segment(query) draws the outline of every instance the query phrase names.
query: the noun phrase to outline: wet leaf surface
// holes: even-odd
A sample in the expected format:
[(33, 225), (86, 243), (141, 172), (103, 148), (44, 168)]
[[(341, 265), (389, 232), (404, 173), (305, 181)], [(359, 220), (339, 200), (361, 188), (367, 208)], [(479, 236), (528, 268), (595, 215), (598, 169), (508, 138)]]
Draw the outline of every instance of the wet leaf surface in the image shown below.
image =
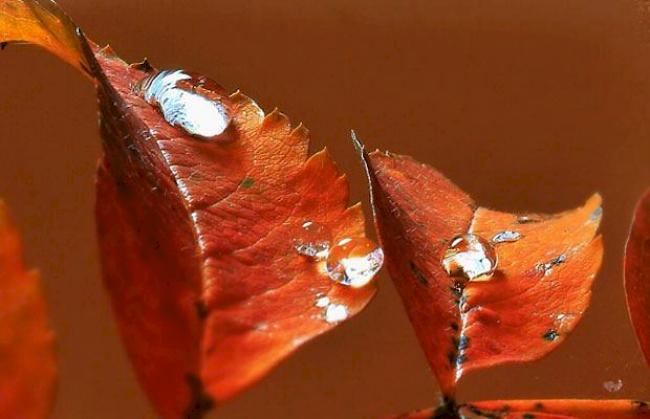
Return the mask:
[(51, 409), (55, 391), (56, 367), (54, 351), (54, 335), (49, 328), (45, 301), (40, 286), (38, 272), (26, 270), (22, 258), (22, 253), (19, 235), (9, 219), (5, 205), (0, 200), (0, 377), (0, 418), (41, 419), (47, 417)]
[[(369, 174), (376, 223), (386, 255), (386, 265), (399, 292), (414, 328), (444, 395), (453, 399), (457, 381), (467, 372), (505, 363), (537, 360), (556, 348), (576, 325), (589, 303), (592, 283), (602, 259), (602, 241), (596, 234), (601, 218), (600, 197), (595, 195), (581, 208), (554, 215), (531, 214), (519, 216), (478, 207), (471, 198), (436, 170), (409, 157), (375, 151), (363, 156)], [(442, 265), (450, 247), (458, 244), (454, 238), (468, 233), (481, 237), (495, 253), (499, 261), (493, 275), (470, 281), (466, 278), (449, 275)]]
[(625, 256), (625, 285), (628, 309), (641, 349), (649, 366), (650, 364), (650, 189), (641, 198), (637, 204), (629, 237), (627, 242)]
[(456, 418), (460, 417), (469, 419), (598, 419), (637, 418), (641, 419), (650, 417), (650, 406), (647, 402), (636, 400), (500, 400), (498, 401), (486, 401), (464, 404), (458, 407), (458, 413), (447, 413), (442, 409), (427, 409), (391, 417), (391, 419), (415, 419)]
[[(231, 122), (225, 133), (214, 141), (197, 138), (166, 122), (160, 111), (136, 92), (138, 83), (154, 71), (150, 64), (127, 65), (108, 48), (100, 49), (80, 38), (83, 56), (69, 42), (44, 45), (70, 62), (85, 62), (96, 82), (101, 114), (100, 122), (105, 154), (98, 169), (96, 211), (104, 279), (125, 345), (141, 383), (162, 417), (200, 417), (204, 411), (229, 398), (267, 374), (272, 367), (309, 340), (359, 312), (375, 293), (373, 284), (357, 289), (332, 282), (325, 273), (325, 261), (312, 259), (296, 252), (294, 240), (305, 222), (316, 222), (329, 232), (331, 244), (345, 238), (362, 238), (365, 233), (361, 206), (348, 207), (348, 185), (325, 150), (308, 156), (309, 132), (301, 125), (293, 128), (287, 117), (276, 110), (266, 115), (253, 100), (238, 92), (229, 94), (212, 82), (204, 93), (227, 109)], [(0, 39), (46, 43), (40, 30), (24, 30), (25, 25), (41, 26), (40, 19), (23, 21), (20, 32), (5, 23), (0, 29)], [(2, 1), (3, 8), (13, 4), (15, 15), (43, 6), (41, 2)], [(54, 31), (68, 34), (75, 24), (65, 23)], [(63, 15), (54, 9), (52, 15)]]

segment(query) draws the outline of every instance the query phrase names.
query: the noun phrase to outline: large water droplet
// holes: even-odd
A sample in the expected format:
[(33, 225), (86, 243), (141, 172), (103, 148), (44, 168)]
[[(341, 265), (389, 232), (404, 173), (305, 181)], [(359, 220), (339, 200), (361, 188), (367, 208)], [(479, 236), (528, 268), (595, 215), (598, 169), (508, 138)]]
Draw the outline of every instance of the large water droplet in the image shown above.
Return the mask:
[(326, 258), (329, 252), (330, 247), (331, 233), (327, 227), (319, 223), (310, 221), (306, 221), (296, 231), (294, 239), (294, 249), (300, 254), (318, 260), (322, 260)]
[(450, 276), (459, 277), (463, 277), (472, 281), (482, 281), (489, 280), (497, 266), (498, 260), (496, 252), (492, 245), (488, 241), (477, 235), (471, 234), (465, 234), (454, 238), (445, 252), (442, 262), (443, 267)]
[(159, 108), (165, 119), (170, 125), (180, 127), (188, 133), (194, 136), (206, 139), (214, 138), (224, 133), (231, 121), (229, 113), (223, 103), (219, 100), (221, 88), (217, 83), (203, 76), (181, 70), (163, 70), (148, 76), (138, 83), (135, 89), (150, 104)]
[(366, 238), (347, 238), (341, 240), (334, 246), (330, 250), (327, 260), (326, 266), (329, 277), (338, 283), (356, 288), (364, 286), (370, 282), (383, 265), (384, 257), (383, 250), (372, 241)]

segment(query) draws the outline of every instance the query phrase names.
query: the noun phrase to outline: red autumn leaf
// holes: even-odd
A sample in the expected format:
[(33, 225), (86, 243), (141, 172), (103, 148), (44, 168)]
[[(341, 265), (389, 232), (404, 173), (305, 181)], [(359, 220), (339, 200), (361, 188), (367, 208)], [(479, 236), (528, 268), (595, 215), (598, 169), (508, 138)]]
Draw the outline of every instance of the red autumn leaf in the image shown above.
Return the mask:
[[(591, 285), (602, 259), (602, 239), (595, 236), (601, 218), (600, 197), (595, 194), (582, 208), (555, 215), (534, 215), (519, 216), (478, 207), (470, 197), (434, 169), (409, 157), (375, 151), (370, 154), (362, 153), (370, 179), (375, 220), (386, 255), (386, 266), (401, 296), (410, 319), (444, 395), (453, 400), (456, 382), (467, 372), (508, 362), (520, 362), (538, 359), (556, 348), (576, 325), (589, 303)], [(462, 246), (469, 242), (454, 237), (472, 233), (474, 241), (483, 239), (485, 254), (466, 252), (455, 248), (449, 252), (452, 271), (461, 263), (467, 268), (490, 260), (490, 252), (497, 252), (498, 262), (496, 272), (484, 281), (473, 281), (449, 275), (442, 266), (442, 259), (450, 246)], [(469, 262), (454, 257), (458, 250)]]
[(650, 406), (647, 402), (635, 400), (503, 400), (499, 401), (486, 401), (464, 404), (458, 407), (457, 411), (450, 412), (448, 416), (444, 416), (442, 410), (428, 409), (391, 417), (391, 419), (405, 419), (456, 418), (455, 414), (467, 419), (568, 419), (572, 418), (587, 419), (646, 419), (650, 417)]
[(650, 189), (641, 198), (636, 207), (634, 218), (626, 247), (624, 273), (625, 271), (625, 285), (628, 309), (631, 320), (635, 330), (642, 351), (648, 364), (650, 365)]
[[(266, 116), (253, 100), (238, 92), (229, 95), (211, 81), (184, 87), (219, 104), (231, 121), (226, 131), (215, 140), (203, 140), (167, 123), (161, 112), (133, 88), (155, 71), (147, 63), (129, 66), (107, 48), (101, 50), (81, 36), (68, 42), (43, 42), (51, 32), (70, 34), (75, 25), (57, 8), (48, 8), (38, 1), (0, 0), (0, 4), (15, 14), (0, 17), (0, 39), (36, 42), (88, 71), (95, 80), (101, 109), (101, 130), (105, 155), (98, 170), (96, 211), (104, 278), (123, 339), (140, 381), (162, 417), (197, 417), (215, 402), (226, 400), (256, 381), (304, 343), (360, 311), (374, 295), (374, 286), (352, 288), (332, 282), (326, 273), (326, 263), (297, 254), (294, 240), (307, 232), (300, 226), (310, 222), (319, 227), (308, 233), (335, 244), (345, 238), (364, 241), (364, 219), (359, 205), (348, 208), (348, 185), (325, 150), (308, 157), (308, 131), (301, 125), (293, 129), (287, 117), (276, 110)], [(39, 29), (45, 20), (33, 10), (50, 13), (47, 31)], [(84, 56), (76, 54), (79, 44)]]
[(47, 417), (51, 409), (55, 391), (56, 367), (54, 352), (54, 336), (49, 328), (45, 302), (40, 288), (39, 275), (34, 271), (26, 271), (22, 258), (20, 237), (9, 219), (5, 205), (0, 200), (0, 294), (1, 298), (0, 311), (0, 419), (41, 419)]

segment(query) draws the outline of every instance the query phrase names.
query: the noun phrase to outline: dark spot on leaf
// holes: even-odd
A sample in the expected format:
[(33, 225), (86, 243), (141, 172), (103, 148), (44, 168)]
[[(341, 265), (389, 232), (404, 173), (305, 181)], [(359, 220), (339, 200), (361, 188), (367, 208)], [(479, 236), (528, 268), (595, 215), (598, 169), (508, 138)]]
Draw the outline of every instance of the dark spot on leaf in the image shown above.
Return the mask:
[(534, 406), (534, 410), (538, 411), (542, 411), (544, 408), (544, 407), (543, 403), (539, 402), (536, 402)]
[(429, 284), (428, 280), (418, 267), (411, 261), (409, 262), (410, 268), (411, 270), (420, 284), (425, 285), (425, 286)]
[(0, 50), (4, 50), (8, 45), (8, 42), (0, 42)]
[(459, 330), (459, 325), (456, 323), (451, 323), (450, 326), (452, 330), (457, 331)]
[(525, 216), (521, 216), (517, 218), (517, 223), (520, 224), (524, 224), (537, 223), (542, 221), (542, 220), (535, 217)]
[(202, 300), (197, 300), (195, 303), (195, 307), (197, 315), (199, 319), (203, 320), (207, 318), (208, 312), (208, 310), (205, 304)]
[(552, 341), (556, 340), (559, 336), (559, 334), (556, 330), (552, 329), (549, 329), (542, 335), (543, 339), (547, 340), (548, 341)]
[(535, 417), (535, 415), (530, 413), (524, 413), (522, 416), (523, 419), (534, 419)]
[(254, 179), (250, 178), (247, 177), (242, 180), (240, 185), (241, 187), (246, 189), (251, 188), (254, 184)]

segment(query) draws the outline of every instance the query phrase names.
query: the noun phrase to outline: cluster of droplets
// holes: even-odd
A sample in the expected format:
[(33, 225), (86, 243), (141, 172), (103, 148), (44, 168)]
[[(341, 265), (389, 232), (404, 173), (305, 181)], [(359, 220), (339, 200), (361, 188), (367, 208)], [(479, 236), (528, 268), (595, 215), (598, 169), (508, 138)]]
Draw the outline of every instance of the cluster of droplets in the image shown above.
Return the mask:
[(306, 221), (298, 228), (293, 241), (294, 248), (298, 253), (315, 261), (325, 261), (325, 269), (329, 278), (337, 283), (355, 288), (359, 288), (368, 284), (382, 267), (384, 259), (383, 250), (372, 241), (364, 237), (350, 238), (341, 238), (332, 246), (332, 233), (325, 225), (311, 221)]
[(182, 70), (162, 70), (147, 76), (136, 85), (134, 89), (149, 104), (158, 108), (167, 122), (173, 126), (179, 127), (192, 136), (204, 139), (215, 139), (223, 134), (231, 123), (231, 118), (227, 108), (219, 99), (221, 96), (218, 92), (222, 90), (217, 83), (203, 76)]

